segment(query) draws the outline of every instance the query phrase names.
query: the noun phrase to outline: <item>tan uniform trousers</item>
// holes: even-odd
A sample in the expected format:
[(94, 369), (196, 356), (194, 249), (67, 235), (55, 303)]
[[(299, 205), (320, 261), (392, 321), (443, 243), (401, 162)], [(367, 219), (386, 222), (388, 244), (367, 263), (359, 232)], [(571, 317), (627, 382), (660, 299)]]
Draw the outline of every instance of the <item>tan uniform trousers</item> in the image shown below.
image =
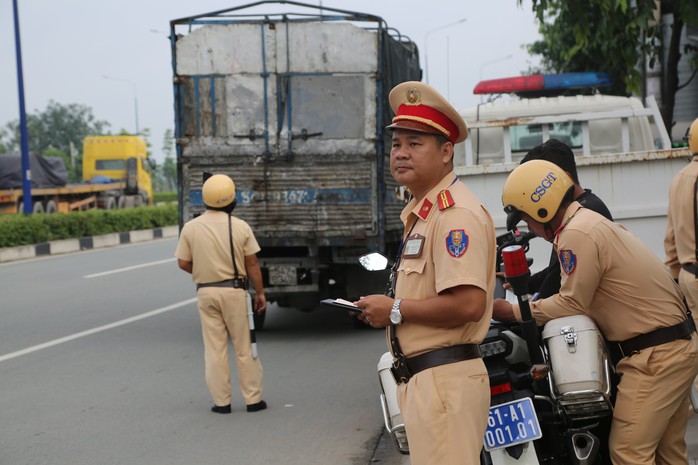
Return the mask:
[(691, 341), (682, 339), (643, 350), (620, 361), (616, 370), (622, 375), (618, 390), (613, 417), (609, 443), (611, 458), (614, 465), (679, 465), (688, 463), (687, 448), (685, 441), (688, 412), (688, 394), (692, 382), (698, 373), (698, 354), (697, 339), (695, 333)]
[(410, 450), (411, 465), (452, 465), (477, 464), (483, 446), (489, 411), (490, 397), (490, 389), (486, 369), (481, 358), (438, 366), (425, 370), (412, 377), (408, 383), (398, 385), (398, 400), (405, 426)]
[[(686, 299), (688, 307), (692, 313), (692, 315), (697, 327), (698, 327), (698, 278), (693, 274), (681, 268), (679, 275), (679, 285)], [(698, 377), (695, 378), (694, 383), (697, 390), (698, 390)]]
[(260, 359), (253, 359), (245, 291), (241, 289), (208, 287), (197, 290), (198, 309), (201, 321), (205, 353), (205, 379), (215, 405), (223, 406), (231, 403), (231, 370), (228, 357), (228, 334), (231, 337), (234, 347), (241, 393), (244, 400), (247, 405), (262, 401), (263, 371)]

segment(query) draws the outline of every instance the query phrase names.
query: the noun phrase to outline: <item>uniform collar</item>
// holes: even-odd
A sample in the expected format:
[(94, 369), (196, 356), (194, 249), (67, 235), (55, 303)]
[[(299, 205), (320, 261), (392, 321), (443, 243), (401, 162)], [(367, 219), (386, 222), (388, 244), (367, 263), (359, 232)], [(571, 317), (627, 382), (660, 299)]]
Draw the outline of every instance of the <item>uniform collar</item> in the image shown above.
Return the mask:
[(458, 180), (458, 179), (454, 171), (451, 171), (436, 185), (418, 202), (414, 198), (409, 202), (403, 210), (401, 214), (401, 219), (404, 223), (411, 214), (425, 221), (434, 209), (438, 209), (437, 202), (437, 197), (440, 192), (446, 189)]
[(557, 241), (557, 238), (560, 232), (566, 227), (569, 222), (580, 209), (584, 207), (578, 202), (574, 200), (567, 208), (564, 215), (563, 220), (559, 228), (555, 232), (555, 241)]

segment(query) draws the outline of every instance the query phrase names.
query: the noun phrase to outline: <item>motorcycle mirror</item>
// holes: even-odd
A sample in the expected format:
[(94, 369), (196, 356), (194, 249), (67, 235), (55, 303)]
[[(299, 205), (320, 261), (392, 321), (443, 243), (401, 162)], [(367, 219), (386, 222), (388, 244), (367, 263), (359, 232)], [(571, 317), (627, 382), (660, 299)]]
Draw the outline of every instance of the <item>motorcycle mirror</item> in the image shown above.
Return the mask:
[(386, 269), (388, 264), (388, 259), (380, 253), (374, 252), (363, 255), (359, 257), (359, 262), (366, 270), (371, 271), (378, 271)]

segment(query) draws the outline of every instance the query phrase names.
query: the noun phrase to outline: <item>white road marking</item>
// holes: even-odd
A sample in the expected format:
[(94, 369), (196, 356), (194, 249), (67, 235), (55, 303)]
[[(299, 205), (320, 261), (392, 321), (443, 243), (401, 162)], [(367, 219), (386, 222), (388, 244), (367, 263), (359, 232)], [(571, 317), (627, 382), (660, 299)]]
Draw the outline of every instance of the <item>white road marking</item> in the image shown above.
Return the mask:
[(177, 259), (175, 258), (169, 258), (169, 259), (151, 262), (146, 263), (118, 269), (87, 275), (83, 277), (87, 279), (123, 272), (130, 271), (136, 269), (157, 265), (174, 261)]
[(164, 313), (196, 302), (196, 298), (191, 298), (174, 304), (111, 323), (50, 341), (7, 354), (0, 356), (0, 362), (5, 361), (64, 343), (121, 326)]

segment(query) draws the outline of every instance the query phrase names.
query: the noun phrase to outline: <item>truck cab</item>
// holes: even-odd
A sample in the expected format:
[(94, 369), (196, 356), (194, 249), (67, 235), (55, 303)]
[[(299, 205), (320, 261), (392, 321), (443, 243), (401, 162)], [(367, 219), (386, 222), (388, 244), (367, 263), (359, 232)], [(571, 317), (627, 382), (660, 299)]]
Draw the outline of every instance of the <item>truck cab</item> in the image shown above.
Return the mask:
[(126, 181), (125, 195), (119, 196), (119, 208), (123, 208), (130, 199), (134, 202), (134, 206), (152, 204), (152, 181), (151, 174), (152, 168), (148, 155), (145, 141), (139, 136), (116, 136), (109, 135), (85, 137), (83, 144), (83, 160), (82, 165), (83, 181), (89, 183), (101, 183), (117, 181)]

